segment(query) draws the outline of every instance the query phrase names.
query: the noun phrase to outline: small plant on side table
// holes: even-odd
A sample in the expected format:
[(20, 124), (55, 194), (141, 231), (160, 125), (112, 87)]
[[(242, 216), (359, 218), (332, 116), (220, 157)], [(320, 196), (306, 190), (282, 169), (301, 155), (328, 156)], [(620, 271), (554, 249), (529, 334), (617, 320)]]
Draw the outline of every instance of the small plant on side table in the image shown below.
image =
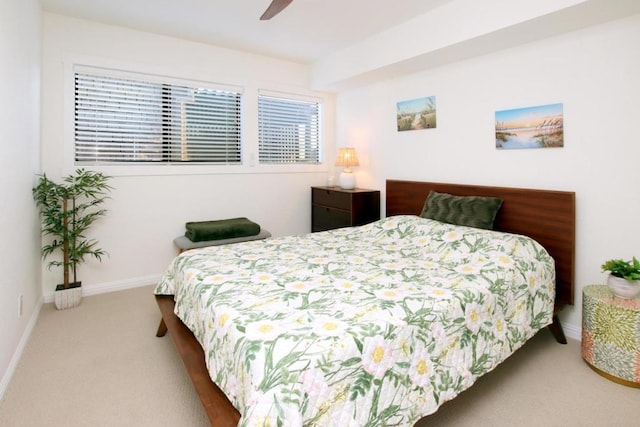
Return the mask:
[(611, 259), (602, 264), (601, 268), (603, 272), (608, 272), (610, 273), (607, 279), (607, 284), (615, 295), (622, 298), (634, 298), (640, 291), (640, 261), (634, 256), (631, 260), (627, 261), (620, 259)]

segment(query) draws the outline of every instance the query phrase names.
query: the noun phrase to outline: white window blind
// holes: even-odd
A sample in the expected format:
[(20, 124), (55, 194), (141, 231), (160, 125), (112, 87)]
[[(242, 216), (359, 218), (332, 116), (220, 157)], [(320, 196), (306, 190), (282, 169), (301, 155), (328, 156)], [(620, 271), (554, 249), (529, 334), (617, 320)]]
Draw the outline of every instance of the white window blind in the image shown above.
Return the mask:
[(258, 99), (259, 143), (259, 162), (266, 164), (318, 164), (320, 160), (320, 104), (316, 102), (311, 102), (272, 96), (260, 95)]
[(221, 164), (241, 164), (241, 108), (242, 94), (234, 91), (218, 90), (108, 76), (90, 73), (75, 72), (75, 163), (91, 163), (96, 164), (118, 162), (154, 163), (163, 162), (181, 163), (188, 162), (201, 162)]

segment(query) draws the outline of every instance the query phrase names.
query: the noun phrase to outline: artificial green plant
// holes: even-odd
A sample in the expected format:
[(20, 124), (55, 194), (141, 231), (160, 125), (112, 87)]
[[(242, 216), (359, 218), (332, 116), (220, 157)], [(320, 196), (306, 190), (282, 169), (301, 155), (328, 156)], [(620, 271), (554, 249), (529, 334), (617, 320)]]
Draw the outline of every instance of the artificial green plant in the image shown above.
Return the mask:
[(603, 272), (605, 271), (609, 271), (611, 275), (628, 280), (640, 280), (640, 261), (634, 256), (631, 260), (627, 261), (620, 259), (615, 259), (607, 260), (601, 267)]
[[(43, 235), (50, 235), (53, 239), (42, 246), (42, 257), (46, 258), (58, 251), (62, 251), (62, 261), (57, 259), (49, 262), (48, 268), (63, 266), (63, 283), (56, 288), (68, 289), (70, 285), (78, 283), (77, 278), (77, 266), (82, 263), (87, 256), (91, 256), (100, 261), (107, 253), (97, 246), (97, 240), (85, 238), (85, 233), (93, 224), (96, 220), (105, 215), (107, 211), (101, 207), (107, 198), (109, 192), (112, 188), (107, 183), (110, 178), (102, 173), (77, 169), (74, 174), (65, 177), (62, 183), (56, 183), (47, 178), (46, 174), (41, 175), (37, 184), (32, 190), (34, 200), (39, 208)], [(70, 279), (71, 273), (73, 277), (72, 283)]]

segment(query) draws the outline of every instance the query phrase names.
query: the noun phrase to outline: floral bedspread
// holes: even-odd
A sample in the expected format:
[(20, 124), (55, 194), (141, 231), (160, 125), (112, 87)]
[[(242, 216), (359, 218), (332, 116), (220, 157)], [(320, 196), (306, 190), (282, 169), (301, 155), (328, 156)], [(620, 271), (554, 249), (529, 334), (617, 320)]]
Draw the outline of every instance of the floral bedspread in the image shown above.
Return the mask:
[(176, 295), (176, 314), (194, 333), (204, 349), (210, 375), (241, 414), (240, 426), (366, 426), (387, 425), (410, 426), (473, 384), (476, 379), (498, 365), (552, 319), (555, 277), (553, 260), (539, 244), (526, 237), (451, 225), (414, 216), (395, 216), (364, 226), (187, 251), (174, 259), (154, 293)]

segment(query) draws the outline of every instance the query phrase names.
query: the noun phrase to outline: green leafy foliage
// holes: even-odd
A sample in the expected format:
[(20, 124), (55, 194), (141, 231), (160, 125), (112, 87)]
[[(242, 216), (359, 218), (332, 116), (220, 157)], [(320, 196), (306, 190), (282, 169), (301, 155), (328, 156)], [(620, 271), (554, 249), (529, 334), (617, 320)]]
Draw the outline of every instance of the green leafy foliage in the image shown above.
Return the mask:
[(62, 260), (53, 260), (49, 262), (48, 267), (62, 267), (64, 276), (63, 283), (64, 288), (68, 288), (70, 284), (70, 273), (73, 273), (73, 282), (77, 282), (76, 273), (77, 266), (83, 262), (88, 255), (100, 261), (108, 254), (97, 246), (98, 242), (94, 239), (87, 239), (85, 234), (95, 221), (106, 214), (106, 210), (101, 207), (112, 187), (107, 184), (109, 178), (101, 173), (77, 169), (74, 174), (65, 177), (62, 183), (57, 183), (47, 178), (46, 174), (41, 175), (37, 185), (32, 190), (33, 197), (40, 211), (40, 216), (42, 224), (42, 234), (53, 237), (51, 241), (43, 245), (42, 254), (45, 259), (59, 251), (62, 255)]
[(640, 280), (640, 261), (634, 256), (632, 260), (626, 261), (619, 259), (611, 259), (602, 264), (601, 268), (603, 272), (609, 271), (611, 275), (629, 280)]

